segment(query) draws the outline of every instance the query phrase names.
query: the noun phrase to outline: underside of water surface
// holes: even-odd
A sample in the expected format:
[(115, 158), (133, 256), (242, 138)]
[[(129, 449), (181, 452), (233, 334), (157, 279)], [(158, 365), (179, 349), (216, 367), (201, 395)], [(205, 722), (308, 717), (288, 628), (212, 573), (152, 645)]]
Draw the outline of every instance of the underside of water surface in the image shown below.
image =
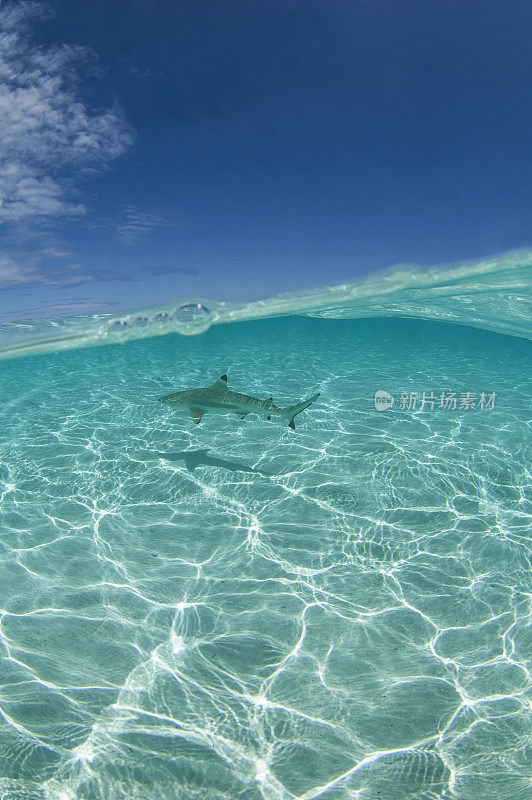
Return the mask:
[[(7, 323), (0, 328), (3, 356), (26, 355), (0, 363), (0, 795), (3, 800), (312, 800), (524, 800), (530, 796), (530, 575), (532, 346), (530, 342), (530, 262), (523, 254), (490, 265), (455, 268), (455, 274), (373, 278), (368, 284), (326, 290), (230, 307), (199, 300), (117, 317)], [(295, 431), (280, 417), (205, 414), (197, 425), (189, 413), (157, 402), (169, 393), (208, 385), (227, 374), (229, 389), (287, 407), (320, 392), (320, 397), (297, 417)]]
[(120, 343), (178, 332), (184, 335), (198, 335), (216, 324), (296, 314), (335, 319), (388, 317), (419, 318), (465, 325), (531, 339), (532, 333), (532, 251), (519, 251), (495, 258), (427, 269), (403, 265), (344, 284), (278, 295), (247, 302), (218, 302), (212, 299), (182, 298), (165, 305), (117, 315), (99, 314), (47, 319), (0, 321), (0, 359), (40, 352), (48, 352), (107, 343)]

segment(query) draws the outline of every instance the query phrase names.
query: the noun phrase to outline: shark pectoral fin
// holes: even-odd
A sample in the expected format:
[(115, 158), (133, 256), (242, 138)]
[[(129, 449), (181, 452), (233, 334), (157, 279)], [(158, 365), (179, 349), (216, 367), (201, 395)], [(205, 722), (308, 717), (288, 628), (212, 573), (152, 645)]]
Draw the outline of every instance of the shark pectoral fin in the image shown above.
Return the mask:
[(237, 413), (237, 415), (241, 418), (239, 419), (243, 419), (247, 416), (246, 415), (245, 413)]
[(289, 423), (289, 427), (294, 430), (295, 430), (295, 423), (293, 417)]
[(191, 407), (190, 409), (190, 413), (193, 420), (197, 425), (201, 422), (202, 416), (206, 413), (204, 410), (196, 408)]

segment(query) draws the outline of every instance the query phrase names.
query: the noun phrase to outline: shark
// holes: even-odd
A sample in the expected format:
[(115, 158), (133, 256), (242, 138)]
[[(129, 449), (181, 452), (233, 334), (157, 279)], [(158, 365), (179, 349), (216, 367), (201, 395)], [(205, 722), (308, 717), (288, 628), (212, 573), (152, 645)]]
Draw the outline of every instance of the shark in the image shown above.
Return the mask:
[(232, 391), (227, 386), (228, 376), (224, 374), (210, 386), (202, 388), (190, 389), (169, 394), (159, 398), (159, 401), (174, 408), (188, 408), (192, 419), (198, 425), (206, 413), (229, 414), (233, 413), (243, 419), (249, 414), (257, 414), (269, 420), (274, 416), (278, 416), (287, 420), (290, 428), (295, 429), (295, 417), (314, 402), (321, 395), (318, 393), (297, 404), (283, 408), (276, 407), (271, 397), (265, 400)]

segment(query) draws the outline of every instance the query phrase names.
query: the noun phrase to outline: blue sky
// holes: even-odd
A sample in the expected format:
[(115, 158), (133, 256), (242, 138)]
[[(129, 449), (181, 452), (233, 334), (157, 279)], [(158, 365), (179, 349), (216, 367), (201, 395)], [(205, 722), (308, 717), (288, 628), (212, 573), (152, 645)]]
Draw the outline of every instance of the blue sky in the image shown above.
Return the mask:
[(242, 299), (343, 281), (400, 263), (434, 264), (481, 257), (532, 245), (532, 5), (526, 0), (274, 0), (51, 0), (47, 3), (1, 2), (0, 8), (0, 318), (142, 307), (178, 298)]

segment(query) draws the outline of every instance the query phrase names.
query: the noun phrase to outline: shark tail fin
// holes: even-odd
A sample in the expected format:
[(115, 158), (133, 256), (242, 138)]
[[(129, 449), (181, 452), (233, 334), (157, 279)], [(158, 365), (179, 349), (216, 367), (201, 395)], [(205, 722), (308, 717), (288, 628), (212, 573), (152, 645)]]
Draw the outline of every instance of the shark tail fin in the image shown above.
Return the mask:
[(295, 416), (312, 404), (320, 395), (319, 392), (310, 398), (298, 404), (283, 409), (284, 414), (289, 420), (289, 427), (295, 430), (295, 421), (294, 423)]

